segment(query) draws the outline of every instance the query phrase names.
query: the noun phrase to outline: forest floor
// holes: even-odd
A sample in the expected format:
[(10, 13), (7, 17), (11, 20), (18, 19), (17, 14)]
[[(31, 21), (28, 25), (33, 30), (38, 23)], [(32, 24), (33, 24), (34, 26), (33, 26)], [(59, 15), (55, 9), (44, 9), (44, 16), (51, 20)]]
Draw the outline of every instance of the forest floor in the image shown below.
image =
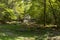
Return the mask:
[(49, 28), (42, 28), (44, 29), (40, 28), (36, 28), (38, 29), (34, 28), (33, 30), (31, 29), (27, 29), (26, 27), (22, 28), (22, 25), (18, 25), (17, 23), (17, 25), (9, 24), (1, 24), (0, 27), (0, 40), (60, 40), (60, 30), (57, 30)]

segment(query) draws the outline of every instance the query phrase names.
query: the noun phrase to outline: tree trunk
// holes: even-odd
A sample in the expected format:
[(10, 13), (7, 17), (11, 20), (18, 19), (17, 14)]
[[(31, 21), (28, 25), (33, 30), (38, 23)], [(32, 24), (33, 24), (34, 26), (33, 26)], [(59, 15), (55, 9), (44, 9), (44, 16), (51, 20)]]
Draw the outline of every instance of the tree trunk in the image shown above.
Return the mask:
[(46, 0), (44, 0), (44, 27), (46, 24)]

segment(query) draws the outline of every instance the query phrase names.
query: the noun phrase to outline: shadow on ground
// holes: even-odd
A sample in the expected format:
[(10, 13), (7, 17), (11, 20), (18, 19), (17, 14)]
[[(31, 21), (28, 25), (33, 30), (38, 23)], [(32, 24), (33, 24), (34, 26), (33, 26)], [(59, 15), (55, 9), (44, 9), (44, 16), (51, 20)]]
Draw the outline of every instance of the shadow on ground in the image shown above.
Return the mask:
[(10, 26), (12, 25), (0, 25), (0, 40), (53, 40), (51, 39), (55, 40), (53, 39), (58, 40), (60, 40), (60, 31), (54, 30), (50, 28), (45, 28), (41, 29), (41, 28), (34, 31), (34, 30), (29, 31), (31, 30), (28, 31), (26, 29), (25, 31), (17, 30), (15, 29), (18, 27), (19, 30), (19, 27), (17, 26), (15, 25)]

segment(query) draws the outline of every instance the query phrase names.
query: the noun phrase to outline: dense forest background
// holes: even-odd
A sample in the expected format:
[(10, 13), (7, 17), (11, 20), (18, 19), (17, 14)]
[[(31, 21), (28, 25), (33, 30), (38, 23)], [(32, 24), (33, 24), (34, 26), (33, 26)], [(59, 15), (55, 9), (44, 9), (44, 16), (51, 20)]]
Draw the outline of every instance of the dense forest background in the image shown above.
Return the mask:
[(60, 40), (60, 0), (0, 0), (0, 40)]
[(45, 24), (43, 25), (47, 24), (51, 24), (58, 25), (60, 24), (60, 0), (0, 0), (0, 23), (6, 23), (8, 21), (19, 21), (24, 20), (24, 16), (27, 14), (29, 14), (31, 16), (31, 20), (33, 20), (38, 24)]

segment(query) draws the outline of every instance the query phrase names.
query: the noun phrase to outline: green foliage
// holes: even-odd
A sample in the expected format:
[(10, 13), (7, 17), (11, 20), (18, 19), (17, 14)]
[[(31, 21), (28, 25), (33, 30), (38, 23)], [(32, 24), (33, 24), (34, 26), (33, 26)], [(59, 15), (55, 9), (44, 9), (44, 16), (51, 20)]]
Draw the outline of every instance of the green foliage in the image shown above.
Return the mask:
[(5, 17), (8, 18), (12, 19), (12, 20), (16, 19), (15, 20), (17, 19), (16, 15), (15, 15), (13, 10), (11, 9), (6, 8)]
[[(25, 14), (30, 14), (30, 16), (34, 19), (36, 19), (36, 22), (39, 23), (44, 23), (44, 0), (7, 0), (9, 1), (5, 0), (1, 0), (0, 3), (0, 20), (14, 20), (23, 19)], [(46, 0), (46, 22), (47, 24), (54, 23), (55, 20), (53, 15), (53, 11), (56, 12), (54, 14), (56, 14), (58, 22), (59, 22), (60, 18), (59, 16), (60, 14), (60, 1), (58, 0), (50, 0), (50, 1), (49, 3), (49, 0)], [(53, 9), (51, 7), (52, 4)], [(51, 5), (50, 3), (51, 2)]]

